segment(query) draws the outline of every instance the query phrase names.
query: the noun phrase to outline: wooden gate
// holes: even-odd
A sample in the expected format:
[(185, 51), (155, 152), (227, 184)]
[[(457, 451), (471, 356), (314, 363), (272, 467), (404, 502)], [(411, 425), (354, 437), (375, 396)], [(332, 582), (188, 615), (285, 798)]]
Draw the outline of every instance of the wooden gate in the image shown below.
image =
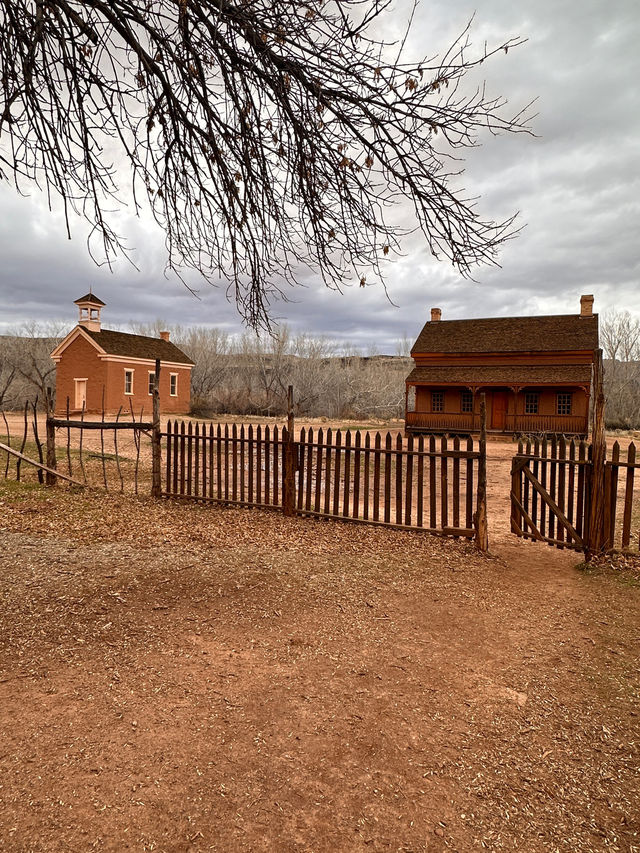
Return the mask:
[(513, 458), (511, 476), (511, 529), (517, 536), (546, 542), (555, 546), (584, 550), (588, 537), (588, 512), (592, 471), (590, 459), (590, 449), (586, 442), (554, 438), (550, 440), (519, 442), (517, 455)]
[[(546, 542), (561, 548), (571, 548), (589, 553), (603, 550), (637, 554), (640, 549), (640, 486), (634, 472), (640, 466), (636, 461), (636, 446), (632, 441), (626, 449), (626, 456), (617, 441), (613, 444), (609, 460), (604, 455), (599, 470), (594, 463), (592, 446), (583, 441), (555, 439), (521, 443), (512, 463), (511, 480), (511, 531), (518, 536)], [(595, 490), (600, 489), (603, 512), (594, 527)]]

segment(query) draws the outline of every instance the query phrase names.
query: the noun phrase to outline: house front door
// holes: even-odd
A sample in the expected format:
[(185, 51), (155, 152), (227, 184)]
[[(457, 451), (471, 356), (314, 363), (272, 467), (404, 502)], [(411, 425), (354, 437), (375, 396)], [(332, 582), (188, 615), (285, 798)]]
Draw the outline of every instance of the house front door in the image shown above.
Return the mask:
[(507, 392), (503, 391), (494, 391), (492, 395), (491, 428), (495, 430), (504, 430), (506, 425), (507, 401)]
[(87, 407), (86, 406), (87, 379), (75, 379), (75, 409), (80, 410)]

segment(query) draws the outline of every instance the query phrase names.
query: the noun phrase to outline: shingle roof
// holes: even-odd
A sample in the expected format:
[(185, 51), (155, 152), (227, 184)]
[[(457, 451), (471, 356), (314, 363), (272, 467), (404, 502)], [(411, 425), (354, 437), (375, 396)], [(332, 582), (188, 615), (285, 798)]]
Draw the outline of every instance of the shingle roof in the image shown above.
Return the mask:
[(105, 306), (106, 304), (98, 297), (90, 292), (89, 293), (75, 300), (74, 299), (74, 304), (78, 304), (86, 302), (92, 302), (99, 305)]
[(137, 358), (154, 360), (158, 358), (162, 361), (193, 365), (193, 361), (189, 358), (172, 342), (157, 338), (108, 330), (102, 330), (98, 332), (92, 331), (83, 327), (84, 331), (106, 352), (111, 355), (125, 356)]
[(523, 352), (590, 350), (598, 348), (598, 315), (583, 317), (579, 315), (554, 315), (510, 318), (471, 319), (427, 322), (421, 332), (411, 350), (412, 355), (431, 352), (454, 353)]
[(433, 384), (445, 384), (478, 385), (482, 384), (532, 386), (550, 384), (548, 383), (563, 384), (588, 385), (591, 380), (591, 365), (550, 365), (530, 366), (492, 365), (490, 366), (454, 366), (416, 367), (409, 375), (406, 381)]

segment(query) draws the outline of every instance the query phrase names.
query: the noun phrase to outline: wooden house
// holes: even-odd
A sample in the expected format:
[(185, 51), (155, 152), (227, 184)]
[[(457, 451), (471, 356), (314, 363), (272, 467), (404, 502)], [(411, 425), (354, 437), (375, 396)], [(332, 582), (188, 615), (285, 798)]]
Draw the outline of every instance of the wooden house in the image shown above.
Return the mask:
[(152, 409), (152, 398), (156, 359), (160, 359), (161, 365), (159, 385), (160, 397), (160, 408), (163, 413), (188, 413), (190, 404), (190, 377), (193, 363), (169, 338), (169, 332), (161, 332), (158, 338), (102, 329), (100, 315), (105, 303), (93, 294), (89, 293), (75, 301), (79, 311), (78, 323), (50, 354), (56, 365), (56, 410), (59, 415), (66, 412), (68, 399), (70, 412), (77, 413), (82, 411), (116, 413), (120, 410), (127, 413), (132, 407), (137, 414), (142, 410), (150, 417)]
[(457, 320), (442, 320), (440, 309), (432, 308), (430, 321), (426, 323), (411, 350), (415, 366), (406, 380), (406, 432), (469, 433), (480, 429), (479, 393), (485, 392), (487, 408), (487, 430), (497, 433), (526, 433), (587, 434), (594, 351), (598, 348), (598, 317), (593, 312), (593, 296), (582, 296), (580, 314), (566, 315)]

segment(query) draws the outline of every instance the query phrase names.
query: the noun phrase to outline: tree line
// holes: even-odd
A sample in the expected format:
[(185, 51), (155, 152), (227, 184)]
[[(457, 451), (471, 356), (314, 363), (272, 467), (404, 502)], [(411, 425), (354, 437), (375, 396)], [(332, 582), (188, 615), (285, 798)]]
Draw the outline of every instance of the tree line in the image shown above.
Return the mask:
[[(296, 412), (300, 416), (338, 418), (395, 418), (404, 415), (404, 381), (412, 366), (407, 338), (397, 342), (395, 355), (362, 354), (356, 351), (345, 351), (335, 341), (303, 333), (295, 334), (285, 326), (273, 335), (256, 335), (252, 330), (236, 337), (216, 328), (175, 326), (170, 328), (172, 341), (194, 360), (195, 366), (192, 373), (192, 414), (202, 417), (225, 414), (280, 416), (286, 413), (287, 387), (294, 385)], [(49, 355), (66, 330), (61, 324), (33, 325), (20, 327), (13, 335), (0, 336), (0, 410), (18, 410), (27, 399), (43, 401), (48, 388), (55, 389), (55, 366)], [(600, 319), (600, 340), (605, 358), (606, 421), (609, 428), (629, 429), (640, 428), (640, 320), (627, 312), (610, 312)], [(157, 337), (162, 324), (138, 326), (132, 331)]]
[[(202, 417), (225, 414), (280, 416), (286, 413), (288, 385), (294, 386), (296, 413), (301, 416), (339, 418), (372, 417), (386, 419), (404, 416), (404, 380), (411, 368), (407, 339), (399, 340), (396, 355), (362, 354), (354, 349), (347, 352), (332, 340), (303, 333), (294, 334), (285, 326), (273, 335), (258, 335), (251, 330), (237, 337), (215, 328), (170, 326), (171, 340), (195, 362), (192, 377), (191, 414)], [(0, 336), (0, 410), (20, 409), (26, 399), (44, 401), (48, 389), (55, 390), (55, 366), (49, 355), (64, 334), (60, 326), (25, 326), (12, 335)], [(134, 326), (134, 333), (157, 337), (166, 326), (159, 323)]]

